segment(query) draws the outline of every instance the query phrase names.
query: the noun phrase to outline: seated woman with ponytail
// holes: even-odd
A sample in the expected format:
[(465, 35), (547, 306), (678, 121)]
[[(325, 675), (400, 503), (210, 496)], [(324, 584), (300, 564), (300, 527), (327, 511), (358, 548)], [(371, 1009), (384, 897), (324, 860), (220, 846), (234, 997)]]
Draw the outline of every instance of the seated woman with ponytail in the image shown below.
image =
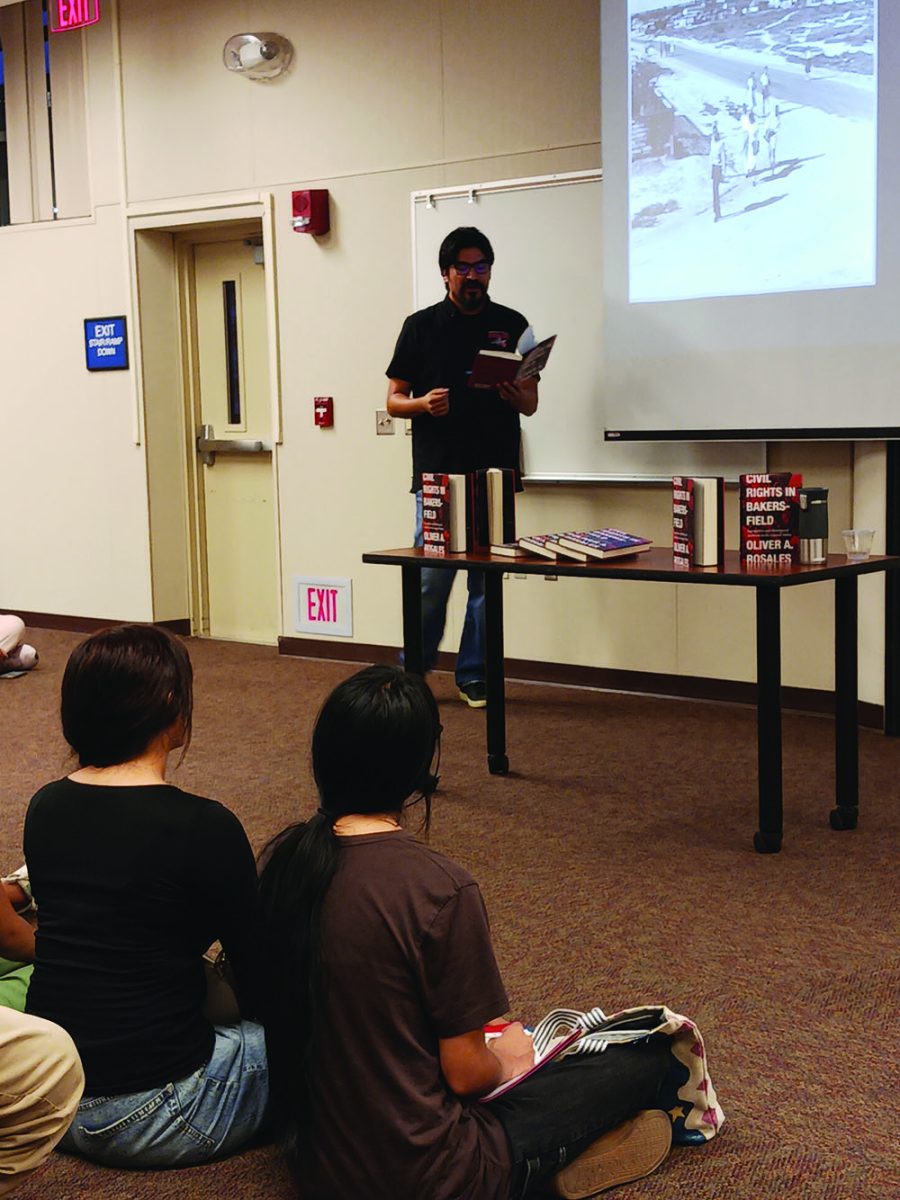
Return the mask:
[(516, 1022), (487, 1046), (482, 1027), (508, 1008), (479, 888), (467, 872), (412, 836), (401, 824), (405, 808), (419, 799), (427, 831), (441, 732), (437, 706), (424, 680), (392, 667), (372, 667), (343, 682), (326, 700), (314, 729), (311, 759), (321, 807), (311, 819), (287, 830), (271, 844), (260, 882), (269, 979), (265, 1008), (273, 1119), (305, 1200), (504, 1200), (535, 1194), (551, 1184), (561, 1196), (585, 1197), (648, 1173), (666, 1157), (672, 1135), (669, 1116), (654, 1109), (669, 1051), (651, 1042), (553, 1063), (487, 1105), (477, 1100), (533, 1062), (530, 1038)]

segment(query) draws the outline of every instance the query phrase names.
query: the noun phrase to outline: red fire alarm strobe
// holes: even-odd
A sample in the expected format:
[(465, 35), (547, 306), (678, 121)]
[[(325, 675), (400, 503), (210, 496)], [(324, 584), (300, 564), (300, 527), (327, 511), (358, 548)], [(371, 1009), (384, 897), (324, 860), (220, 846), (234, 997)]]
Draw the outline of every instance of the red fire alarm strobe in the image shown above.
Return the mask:
[(329, 216), (329, 194), (327, 189), (307, 189), (292, 192), (292, 228), (297, 232), (319, 235), (327, 233), (330, 227)]
[(316, 397), (314, 400), (314, 424), (318, 427), (332, 427), (334, 423), (333, 406), (333, 397)]

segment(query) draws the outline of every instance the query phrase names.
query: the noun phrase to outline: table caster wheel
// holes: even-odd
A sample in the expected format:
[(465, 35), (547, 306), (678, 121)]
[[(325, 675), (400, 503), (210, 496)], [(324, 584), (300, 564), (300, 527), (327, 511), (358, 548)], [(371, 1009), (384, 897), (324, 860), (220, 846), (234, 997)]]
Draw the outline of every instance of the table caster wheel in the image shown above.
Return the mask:
[(758, 853), (767, 854), (778, 853), (781, 848), (781, 837), (777, 838), (765, 835), (761, 832), (754, 833), (754, 847)]
[(509, 767), (509, 762), (508, 757), (504, 754), (492, 754), (488, 756), (488, 765), (490, 773), (496, 775), (504, 775), (508, 773)]
[(858, 808), (854, 807), (836, 807), (831, 812), (829, 817), (830, 825), (833, 830), (851, 830), (857, 828), (858, 818)]

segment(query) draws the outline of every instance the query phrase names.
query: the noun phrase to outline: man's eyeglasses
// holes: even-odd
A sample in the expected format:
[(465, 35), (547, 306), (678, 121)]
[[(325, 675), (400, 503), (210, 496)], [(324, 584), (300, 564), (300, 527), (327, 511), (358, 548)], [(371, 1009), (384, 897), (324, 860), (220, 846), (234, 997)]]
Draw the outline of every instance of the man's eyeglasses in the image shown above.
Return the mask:
[(470, 272), (474, 272), (476, 276), (480, 277), (486, 275), (491, 269), (491, 264), (483, 260), (471, 263), (467, 262), (454, 262), (452, 265), (453, 269), (461, 276), (467, 276)]

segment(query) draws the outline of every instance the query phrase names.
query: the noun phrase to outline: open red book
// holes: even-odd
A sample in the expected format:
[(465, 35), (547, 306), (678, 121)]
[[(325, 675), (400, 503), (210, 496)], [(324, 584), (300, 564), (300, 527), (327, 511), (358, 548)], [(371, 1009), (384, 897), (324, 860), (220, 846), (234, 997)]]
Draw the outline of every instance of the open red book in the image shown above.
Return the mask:
[(546, 364), (556, 338), (555, 334), (534, 346), (524, 357), (515, 352), (482, 350), (477, 353), (468, 380), (468, 387), (486, 389), (495, 388), (502, 382), (519, 383), (539, 375)]

